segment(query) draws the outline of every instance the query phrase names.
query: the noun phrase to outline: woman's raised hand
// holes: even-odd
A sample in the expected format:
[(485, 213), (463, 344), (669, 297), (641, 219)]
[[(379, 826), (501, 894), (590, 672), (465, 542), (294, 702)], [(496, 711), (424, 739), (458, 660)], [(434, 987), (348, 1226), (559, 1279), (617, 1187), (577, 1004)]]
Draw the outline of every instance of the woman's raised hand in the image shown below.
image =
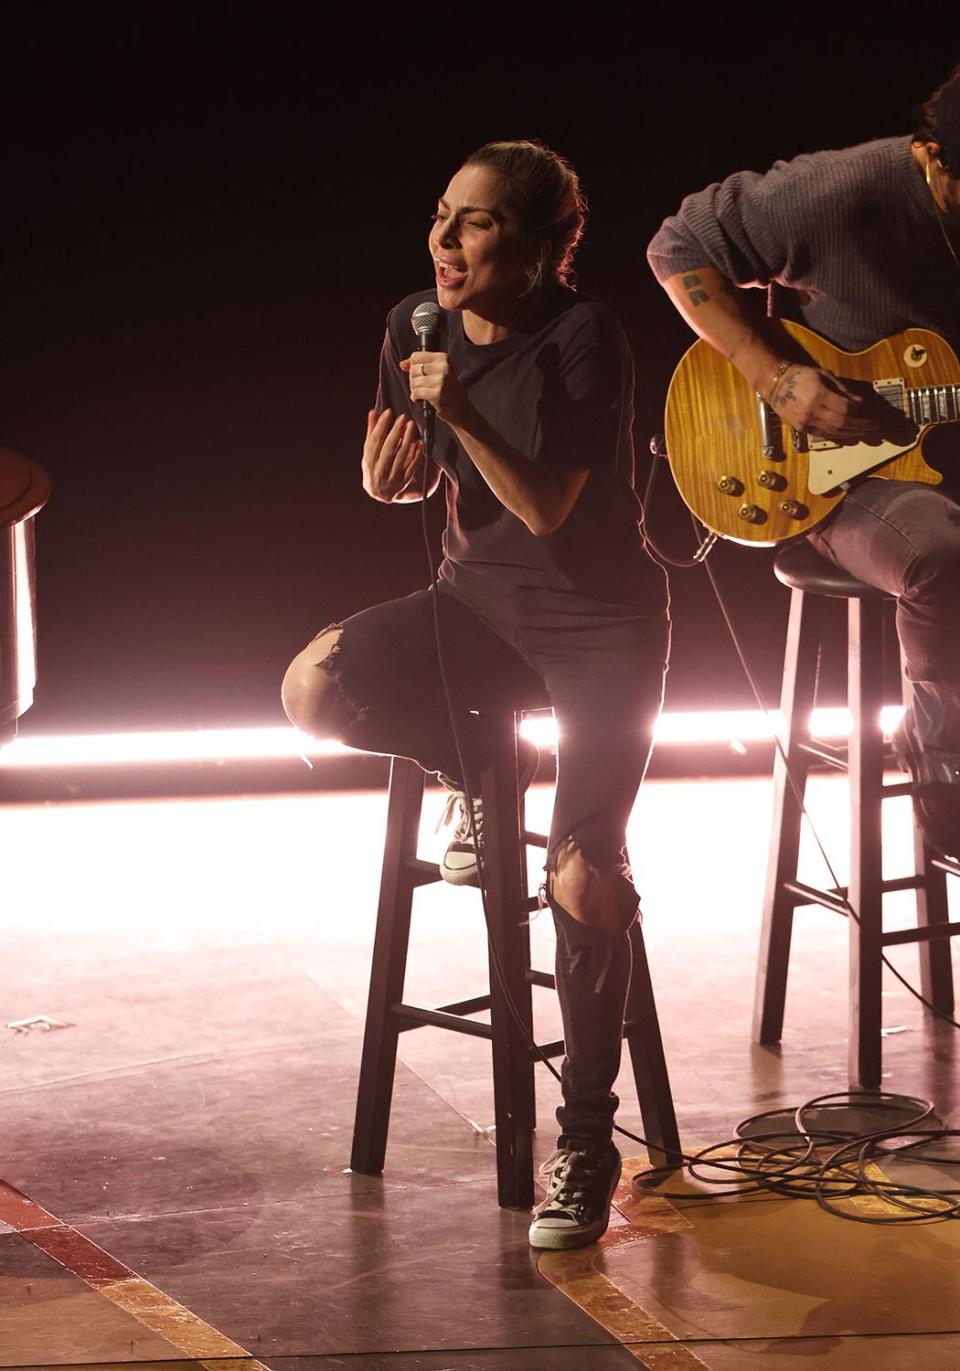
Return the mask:
[(386, 408), (380, 415), (374, 409), (368, 412), (366, 437), (363, 448), (362, 465), (363, 489), (375, 500), (388, 503), (405, 498), (420, 498), (423, 466), (423, 449), (418, 430), (413, 420), (402, 415), (395, 418), (391, 410)]
[(470, 407), (467, 392), (458, 379), (446, 353), (416, 351), (408, 358), (400, 362), (401, 369), (409, 375), (411, 398), (415, 401), (424, 401), (430, 403), (440, 418), (449, 424), (455, 426), (466, 417)]

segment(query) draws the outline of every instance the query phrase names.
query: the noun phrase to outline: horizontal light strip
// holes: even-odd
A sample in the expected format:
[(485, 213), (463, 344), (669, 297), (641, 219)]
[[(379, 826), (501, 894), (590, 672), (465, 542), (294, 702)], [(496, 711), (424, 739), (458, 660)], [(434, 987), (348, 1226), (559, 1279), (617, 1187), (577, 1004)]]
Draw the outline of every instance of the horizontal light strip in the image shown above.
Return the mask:
[(167, 762), (312, 758), (346, 754), (349, 750), (338, 743), (314, 740), (289, 727), (159, 732), (140, 732), (39, 737), (19, 736), (0, 751), (0, 767), (18, 768), (156, 763)]
[[(289, 727), (164, 732), (140, 732), (39, 737), (20, 736), (0, 750), (0, 768), (23, 769), (63, 766), (70, 767), (203, 761), (314, 759), (350, 755), (352, 750), (337, 742), (317, 741)], [(719, 711), (711, 712), (669, 712), (661, 715), (655, 736), (661, 745), (700, 743), (724, 744), (739, 750), (747, 743), (772, 739), (781, 719), (778, 712), (766, 715), (758, 711)], [(814, 711), (812, 733), (818, 738), (842, 738), (849, 733), (850, 717), (847, 709), (824, 709)], [(548, 714), (525, 719), (521, 732), (540, 746), (549, 747), (556, 743), (556, 723)], [(903, 712), (900, 706), (888, 706), (881, 712), (884, 731), (890, 733)]]

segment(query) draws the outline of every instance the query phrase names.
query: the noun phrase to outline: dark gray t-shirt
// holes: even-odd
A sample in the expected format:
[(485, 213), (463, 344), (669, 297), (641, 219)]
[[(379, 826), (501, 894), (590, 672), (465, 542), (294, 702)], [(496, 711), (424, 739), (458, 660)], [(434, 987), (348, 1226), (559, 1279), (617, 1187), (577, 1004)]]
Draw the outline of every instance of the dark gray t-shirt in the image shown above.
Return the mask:
[[(588, 617), (594, 621), (661, 613), (664, 603), (663, 574), (644, 552), (637, 524), (639, 509), (633, 491), (633, 370), (630, 349), (619, 323), (601, 303), (560, 288), (546, 293), (540, 315), (527, 331), (518, 331), (491, 345), (475, 345), (466, 337), (460, 312), (443, 312), (443, 348), (472, 403), (506, 442), (534, 464), (589, 469), (589, 476), (570, 515), (556, 532), (538, 538), (495, 497), (449, 427), (437, 420), (434, 458), (446, 477), (447, 524), (440, 577), (488, 620), (507, 616), (516, 624), (549, 627)], [(381, 359), (377, 406), (417, 417), (409, 397), (409, 383), (398, 362), (419, 347), (409, 320), (418, 303), (437, 300), (433, 290), (406, 297), (389, 315)]]

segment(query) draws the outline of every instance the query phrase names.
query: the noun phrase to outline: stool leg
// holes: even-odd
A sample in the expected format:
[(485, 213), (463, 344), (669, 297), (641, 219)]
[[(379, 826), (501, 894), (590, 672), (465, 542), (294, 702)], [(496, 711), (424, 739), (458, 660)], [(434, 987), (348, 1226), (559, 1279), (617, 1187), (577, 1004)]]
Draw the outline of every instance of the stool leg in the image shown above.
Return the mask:
[(814, 704), (823, 606), (822, 597), (792, 590), (781, 693), (781, 710), (784, 723), (783, 756), (778, 748), (773, 765), (773, 823), (763, 911), (754, 1011), (754, 1036), (759, 1043), (772, 1046), (781, 1040), (795, 899), (785, 888), (785, 882), (796, 879), (802, 817), (802, 804), (810, 758), (801, 746), (809, 737), (809, 716)]
[[(946, 876), (945, 872), (934, 865), (934, 854), (925, 842), (915, 815), (912, 824), (915, 871), (922, 881), (916, 892), (917, 927), (922, 928), (948, 923), (949, 917)], [(940, 938), (918, 944), (922, 996), (942, 1012), (952, 1016), (955, 1008), (951, 946), (948, 938)], [(909, 708), (911, 685), (904, 676), (904, 702)]]
[(638, 920), (630, 930), (632, 967), (624, 1035), (628, 1044), (650, 1162), (653, 1167), (677, 1167), (682, 1165), (679, 1136), (654, 996), (641, 926)]
[(500, 1207), (530, 1207), (534, 1199), (532, 1138), (534, 1122), (534, 1082), (532, 1052), (532, 998), (525, 957), (528, 936), (525, 905), (525, 874), (520, 833), (515, 726), (512, 719), (489, 736), (489, 762), (480, 776), (484, 821), (483, 861), (490, 950), (490, 986), (498, 1193)]
[(870, 1089), (879, 1087), (881, 1075), (882, 986), (882, 827), (883, 743), (879, 719), (882, 702), (882, 603), (853, 598), (849, 599), (848, 696), (852, 719), (848, 754), (851, 809), (851, 860), (849, 900), (859, 919), (848, 918), (850, 998), (849, 1074), (852, 1084)]
[[(923, 877), (923, 883), (916, 891), (917, 924), (920, 928), (949, 923), (949, 913), (945, 871), (933, 865), (933, 854), (925, 842), (918, 824), (913, 820), (915, 869)], [(953, 1016), (955, 1007), (950, 939), (940, 938), (919, 943), (921, 992), (925, 998), (943, 1013)]]
[(364, 1174), (378, 1175), (383, 1170), (397, 1054), (398, 1027), (389, 1007), (402, 1001), (415, 881), (408, 864), (416, 855), (425, 774), (414, 762), (403, 758), (392, 759), (385, 844), (351, 1158), (351, 1169)]

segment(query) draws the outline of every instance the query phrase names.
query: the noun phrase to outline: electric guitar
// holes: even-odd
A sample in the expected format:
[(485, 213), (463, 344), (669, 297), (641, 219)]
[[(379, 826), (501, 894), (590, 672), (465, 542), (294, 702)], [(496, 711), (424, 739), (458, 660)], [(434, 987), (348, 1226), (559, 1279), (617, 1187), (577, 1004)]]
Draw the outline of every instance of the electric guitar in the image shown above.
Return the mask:
[(877, 440), (845, 445), (798, 432), (782, 421), (733, 366), (704, 341), (698, 340), (681, 359), (669, 387), (666, 414), (667, 450), (674, 480), (685, 503), (708, 529), (732, 541), (767, 547), (800, 536), (818, 525), (844, 497), (848, 483), (867, 472), (887, 478), (938, 484), (943, 476), (923, 459), (923, 440), (935, 425), (960, 420), (960, 363), (949, 345), (931, 331), (910, 328), (859, 353), (846, 353), (799, 324), (783, 322), (797, 346), (796, 360), (826, 369), (868, 393), (881, 425)]

